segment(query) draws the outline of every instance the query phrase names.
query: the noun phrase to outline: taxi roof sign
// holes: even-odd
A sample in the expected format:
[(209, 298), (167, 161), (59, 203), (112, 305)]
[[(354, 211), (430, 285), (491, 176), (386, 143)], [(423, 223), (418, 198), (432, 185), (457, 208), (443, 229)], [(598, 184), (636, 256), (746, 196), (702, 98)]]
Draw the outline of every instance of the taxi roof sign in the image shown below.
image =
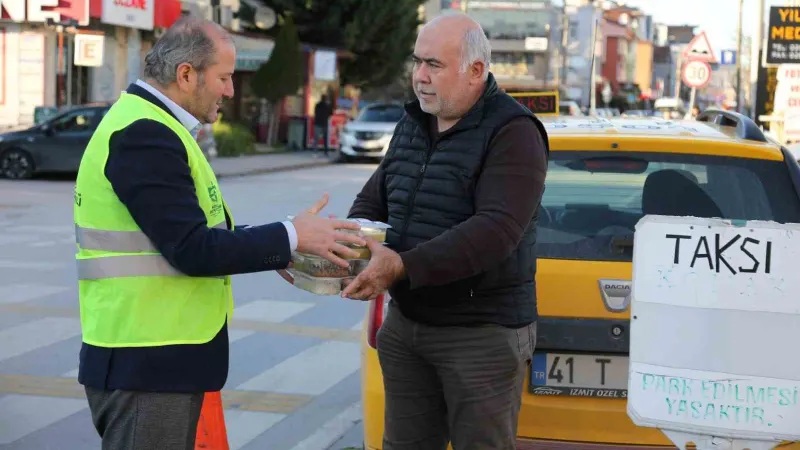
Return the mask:
[(729, 448), (772, 449), (782, 441), (800, 441), (800, 359), (787, 356), (786, 347), (800, 341), (800, 279), (796, 275), (796, 262), (800, 256), (800, 241), (791, 237), (800, 231), (800, 225), (752, 221), (740, 224), (720, 219), (647, 215), (638, 222), (634, 236), (633, 275), (631, 302), (630, 352), (627, 409), (629, 416), (637, 426), (660, 428), (679, 448), (685, 449), (688, 442), (694, 442), (699, 450)]
[(694, 36), (684, 51), (683, 56), (689, 60), (702, 61), (713, 64), (717, 62), (716, 57), (712, 49), (706, 33), (704, 31)]
[(559, 91), (546, 91), (544, 92), (518, 92), (508, 93), (513, 97), (521, 104), (526, 107), (532, 112), (538, 116), (554, 116), (559, 114)]

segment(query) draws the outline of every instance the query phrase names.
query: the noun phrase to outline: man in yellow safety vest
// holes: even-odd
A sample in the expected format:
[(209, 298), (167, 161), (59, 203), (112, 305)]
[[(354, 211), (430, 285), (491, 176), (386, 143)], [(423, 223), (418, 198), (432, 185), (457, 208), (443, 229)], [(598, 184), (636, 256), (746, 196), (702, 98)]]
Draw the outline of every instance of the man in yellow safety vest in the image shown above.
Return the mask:
[(347, 264), (340, 256), (356, 256), (344, 243), (365, 244), (362, 239), (339, 229), (359, 229), (353, 222), (324, 218), (317, 215), (327, 202), (327, 196), (292, 220), (251, 227), (236, 226), (211, 168), (194, 138), (202, 123), (215, 122), (222, 101), (233, 96), (234, 46), (226, 31), (214, 23), (186, 17), (174, 25), (159, 39), (145, 59), (144, 79), (131, 84), (103, 118), (84, 153), (76, 183), (74, 213), (76, 230), (80, 309), (83, 338), (78, 379), (85, 388), (93, 422), (103, 441), (103, 450), (192, 450), (204, 392), (220, 391), (228, 375), (228, 323), (234, 309), (229, 275), (285, 269), (294, 250), (322, 256), (346, 268)]

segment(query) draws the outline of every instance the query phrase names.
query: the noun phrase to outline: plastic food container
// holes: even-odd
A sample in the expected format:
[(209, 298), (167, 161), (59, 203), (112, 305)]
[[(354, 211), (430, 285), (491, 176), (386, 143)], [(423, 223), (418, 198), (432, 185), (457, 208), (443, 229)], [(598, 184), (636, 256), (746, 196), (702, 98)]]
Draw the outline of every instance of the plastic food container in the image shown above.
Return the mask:
[(294, 279), (294, 286), (300, 289), (319, 295), (336, 295), (340, 294), (344, 286), (344, 281), (353, 277), (333, 278), (313, 277), (297, 271), (293, 268), (288, 270)]
[(369, 262), (369, 258), (361, 259), (353, 259), (349, 260), (350, 268), (343, 268), (324, 258), (299, 252), (295, 252), (292, 256), (293, 269), (304, 274), (314, 277), (331, 278), (355, 276), (361, 272)]
[(341, 230), (347, 233), (356, 234), (362, 236), (367, 236), (372, 238), (379, 242), (384, 243), (386, 239), (387, 229), (392, 227), (391, 226), (382, 222), (371, 221), (366, 219), (348, 219), (351, 221), (358, 223), (361, 227), (360, 231), (350, 230)]
[(344, 243), (348, 247), (356, 251), (358, 255), (352, 258), (345, 256), (340, 256), (346, 260), (369, 260), (371, 257), (371, 252), (368, 247), (363, 247), (355, 246)]

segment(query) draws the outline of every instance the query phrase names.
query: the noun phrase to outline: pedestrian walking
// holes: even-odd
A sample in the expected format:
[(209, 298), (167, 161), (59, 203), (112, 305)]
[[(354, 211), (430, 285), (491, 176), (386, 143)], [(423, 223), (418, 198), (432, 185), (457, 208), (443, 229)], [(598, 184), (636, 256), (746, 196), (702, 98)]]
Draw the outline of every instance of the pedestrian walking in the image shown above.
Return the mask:
[(162, 36), (145, 58), (144, 79), (131, 84), (103, 118), (83, 155), (76, 183), (74, 213), (78, 247), (77, 262), (82, 333), (78, 379), (85, 389), (94, 425), (102, 440), (103, 450), (192, 450), (204, 393), (222, 390), (229, 372), (228, 323), (234, 310), (230, 275), (285, 269), (294, 250), (322, 256), (347, 268), (347, 263), (334, 253), (353, 256), (357, 254), (340, 242), (363, 245), (364, 240), (336, 229), (359, 229), (354, 223), (316, 216), (327, 202), (327, 197), (289, 221), (253, 226), (236, 225), (212, 169), (195, 140), (201, 125), (215, 122), (222, 100), (232, 97), (235, 48), (229, 35), (213, 22), (184, 17)]
[(457, 449), (514, 449), (524, 377), (536, 340), (535, 242), (538, 213), (546, 175), (549, 146), (544, 126), (531, 112), (501, 90), (489, 70), (491, 47), (480, 25), (464, 14), (448, 14), (434, 19), (420, 29), (413, 55), (413, 85), (417, 100), (406, 105), (406, 113), (396, 127), (387, 155), (357, 196), (348, 217), (383, 221), (389, 224), (385, 247), (368, 238), (372, 258), (367, 268), (348, 285), (341, 295), (353, 299), (373, 299), (388, 289), (391, 297), (387, 316), (377, 335), (377, 348), (386, 395), (383, 449), (445, 450), (449, 441)]
[(329, 151), (328, 142), (328, 131), (329, 120), (332, 115), (332, 108), (327, 95), (323, 94), (318, 102), (315, 106), (314, 121), (314, 128), (315, 144), (321, 139), (323, 143), (323, 151), (325, 156), (327, 156)]

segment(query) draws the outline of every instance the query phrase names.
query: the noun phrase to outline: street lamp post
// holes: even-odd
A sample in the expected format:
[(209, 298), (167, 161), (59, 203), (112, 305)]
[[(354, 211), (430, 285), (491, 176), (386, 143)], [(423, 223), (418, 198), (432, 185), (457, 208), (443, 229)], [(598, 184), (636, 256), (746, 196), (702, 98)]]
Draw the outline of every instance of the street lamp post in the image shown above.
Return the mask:
[(742, 86), (742, 28), (743, 16), (744, 0), (739, 0), (739, 9), (737, 31), (736, 76), (736, 111), (741, 113), (743, 111), (742, 104), (743, 95), (741, 90)]
[[(69, 50), (69, 57), (66, 65), (64, 59), (64, 33), (72, 34), (76, 32), (76, 28), (80, 23), (74, 19), (68, 19), (57, 22), (50, 18), (46, 19), (46, 25), (57, 32), (58, 44), (58, 59), (56, 71), (57, 75), (57, 93), (56, 100), (57, 106), (65, 106), (62, 104), (71, 105), (71, 95), (72, 91), (71, 87), (72, 51), (71, 44), (72, 40), (68, 37), (67, 49)], [(65, 102), (61, 102), (61, 97), (66, 94)], [(63, 64), (65, 74), (60, 73)], [(66, 79), (66, 90), (65, 87), (65, 77)]]

